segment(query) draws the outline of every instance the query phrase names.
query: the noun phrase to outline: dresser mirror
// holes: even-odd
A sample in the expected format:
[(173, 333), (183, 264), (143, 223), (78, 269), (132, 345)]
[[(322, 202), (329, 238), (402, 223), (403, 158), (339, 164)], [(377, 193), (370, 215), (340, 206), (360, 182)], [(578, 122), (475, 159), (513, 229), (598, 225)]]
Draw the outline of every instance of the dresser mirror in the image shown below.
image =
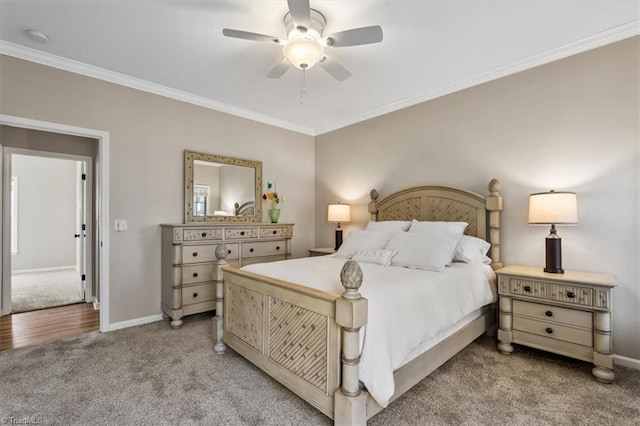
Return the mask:
[(261, 208), (260, 195), (262, 184), (262, 163), (258, 161), (247, 160), (190, 151), (186, 150), (184, 155), (185, 163), (185, 222), (261, 222)]

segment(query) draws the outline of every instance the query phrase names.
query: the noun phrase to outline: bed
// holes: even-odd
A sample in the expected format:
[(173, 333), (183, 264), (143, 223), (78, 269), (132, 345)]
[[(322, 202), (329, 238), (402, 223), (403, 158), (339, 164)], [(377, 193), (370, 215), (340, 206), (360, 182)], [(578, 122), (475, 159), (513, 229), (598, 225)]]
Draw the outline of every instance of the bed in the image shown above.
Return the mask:
[[(227, 250), (221, 245), (216, 251), (217, 265), (214, 271), (216, 286), (216, 316), (214, 321), (215, 353), (224, 354), (227, 345), (287, 387), (340, 425), (365, 425), (366, 421), (433, 371), (474, 340), (494, 326), (496, 316), (493, 302), (465, 317), (466, 321), (436, 343), (430, 342), (426, 351), (410, 355), (410, 360), (392, 372), (393, 394), (384, 398), (382, 405), (373, 397), (361, 380), (361, 360), (365, 366), (367, 358), (363, 352), (363, 330), (380, 322), (379, 312), (368, 321), (369, 301), (358, 292), (362, 284), (363, 268), (352, 260), (344, 260), (340, 275), (342, 292), (304, 286), (298, 282), (230, 267), (225, 260)], [(491, 269), (500, 268), (500, 213), (502, 206), (499, 182), (494, 178), (489, 184), (489, 196), (483, 196), (467, 190), (438, 186), (422, 186), (394, 193), (380, 200), (376, 190), (371, 191), (371, 200), (368, 207), (372, 221), (439, 221), (468, 223), (465, 234), (484, 239), (490, 243)], [(328, 269), (335, 268), (337, 259), (320, 259)], [(306, 260), (294, 260), (299, 267), (307, 267)], [(375, 311), (373, 299), (371, 309)]]

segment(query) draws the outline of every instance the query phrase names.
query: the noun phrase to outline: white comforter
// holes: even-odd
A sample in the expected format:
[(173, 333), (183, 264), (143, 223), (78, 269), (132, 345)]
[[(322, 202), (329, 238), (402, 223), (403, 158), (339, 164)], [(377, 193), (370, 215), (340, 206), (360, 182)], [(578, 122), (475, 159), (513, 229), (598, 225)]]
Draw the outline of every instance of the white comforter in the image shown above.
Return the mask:
[[(368, 322), (366, 327), (360, 365), (360, 378), (373, 398), (384, 408), (394, 392), (393, 372), (416, 356), (415, 348), (425, 345), (442, 330), (449, 328), (477, 309), (496, 300), (495, 276), (490, 266), (483, 264), (468, 264), (455, 262), (441, 273), (394, 266), (387, 267), (366, 263), (360, 263), (364, 278), (360, 292), (368, 301)], [(339, 279), (340, 271), (346, 259), (333, 256), (323, 256), (245, 266), (243, 270), (273, 277), (330, 292), (340, 293), (344, 291)]]

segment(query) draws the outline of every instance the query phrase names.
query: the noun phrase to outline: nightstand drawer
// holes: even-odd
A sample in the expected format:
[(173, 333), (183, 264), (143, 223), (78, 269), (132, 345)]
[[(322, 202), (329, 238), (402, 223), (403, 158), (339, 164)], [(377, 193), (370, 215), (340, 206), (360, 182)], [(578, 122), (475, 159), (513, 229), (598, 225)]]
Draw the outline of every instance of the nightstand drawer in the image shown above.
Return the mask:
[(534, 280), (511, 277), (501, 277), (500, 286), (502, 291), (506, 290), (514, 295), (519, 295), (536, 298), (586, 306), (593, 307), (593, 289)]
[(525, 316), (540, 320), (566, 324), (572, 326), (585, 328), (591, 330), (593, 323), (593, 314), (589, 312), (555, 306), (551, 306), (537, 303), (533, 303), (519, 300), (513, 300), (513, 315)]
[(589, 347), (593, 347), (593, 334), (591, 330), (581, 329), (562, 325), (548, 321), (540, 321), (526, 318), (514, 315), (513, 320), (513, 329), (556, 339)]

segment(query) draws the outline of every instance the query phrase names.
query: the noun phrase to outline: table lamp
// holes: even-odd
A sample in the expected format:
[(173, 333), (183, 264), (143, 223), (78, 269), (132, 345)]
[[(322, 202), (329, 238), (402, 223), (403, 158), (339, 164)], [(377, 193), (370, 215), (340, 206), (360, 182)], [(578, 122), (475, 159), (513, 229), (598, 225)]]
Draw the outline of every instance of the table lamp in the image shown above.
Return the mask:
[(343, 237), (342, 233), (342, 229), (339, 224), (342, 222), (349, 222), (351, 218), (350, 217), (350, 206), (346, 204), (337, 203), (339, 204), (330, 204), (328, 207), (328, 222), (334, 223), (338, 223), (335, 233), (335, 250), (338, 250), (342, 243)]
[(556, 232), (556, 225), (574, 225), (578, 223), (577, 216), (577, 198), (575, 193), (571, 192), (556, 192), (552, 190), (548, 192), (535, 193), (530, 195), (529, 204), (529, 224), (551, 224), (550, 234), (546, 238), (546, 259), (544, 271), (551, 273), (564, 273), (562, 266), (561, 243), (561, 239)]

